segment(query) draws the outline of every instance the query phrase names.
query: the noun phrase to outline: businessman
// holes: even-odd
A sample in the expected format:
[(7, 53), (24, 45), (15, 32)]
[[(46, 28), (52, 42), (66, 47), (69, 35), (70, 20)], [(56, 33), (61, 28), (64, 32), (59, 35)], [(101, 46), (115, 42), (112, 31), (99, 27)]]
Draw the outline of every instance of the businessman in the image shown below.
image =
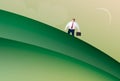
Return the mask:
[(75, 23), (75, 19), (71, 19), (73, 20), (71, 21), (66, 25), (65, 30), (69, 29), (68, 30), (68, 34), (71, 35), (71, 33), (73, 37), (75, 32), (76, 27), (79, 33), (80, 31), (80, 29), (78, 24), (77, 23), (76, 21)]

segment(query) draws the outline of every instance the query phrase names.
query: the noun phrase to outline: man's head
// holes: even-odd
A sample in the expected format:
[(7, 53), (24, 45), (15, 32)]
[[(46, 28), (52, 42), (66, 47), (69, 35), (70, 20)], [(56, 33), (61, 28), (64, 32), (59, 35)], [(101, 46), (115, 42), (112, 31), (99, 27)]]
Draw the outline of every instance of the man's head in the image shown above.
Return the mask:
[(75, 21), (75, 18), (71, 19), (74, 21)]

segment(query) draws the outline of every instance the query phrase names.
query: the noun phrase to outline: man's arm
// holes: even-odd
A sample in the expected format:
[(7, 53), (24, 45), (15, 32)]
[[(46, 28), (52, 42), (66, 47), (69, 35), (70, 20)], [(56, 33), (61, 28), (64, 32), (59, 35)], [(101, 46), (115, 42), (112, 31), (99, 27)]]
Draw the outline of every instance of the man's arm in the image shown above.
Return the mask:
[(80, 32), (80, 28), (78, 24), (76, 23), (77, 30)]
[(65, 32), (66, 31), (69, 25), (69, 23), (68, 23), (65, 28)]

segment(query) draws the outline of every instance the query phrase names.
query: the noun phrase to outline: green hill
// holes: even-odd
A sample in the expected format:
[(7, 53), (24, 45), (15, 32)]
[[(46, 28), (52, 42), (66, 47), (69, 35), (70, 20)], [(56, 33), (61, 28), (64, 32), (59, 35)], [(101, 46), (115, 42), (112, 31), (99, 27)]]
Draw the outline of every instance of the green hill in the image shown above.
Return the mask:
[[(86, 81), (119, 81), (120, 79), (120, 72), (119, 67), (120, 69), (120, 64), (116, 61), (101, 51), (94, 47), (83, 41), (73, 37), (53, 27), (43, 23), (15, 14), (1, 10), (0, 11), (0, 51), (1, 61), (0, 63), (2, 67), (1, 66), (1, 71), (0, 76), (4, 77), (0, 80), (7, 78), (9, 78), (3, 81), (22, 81), (40, 81), (38, 80), (45, 81), (81, 81), (79, 80)], [(19, 79), (21, 76), (21, 80)]]

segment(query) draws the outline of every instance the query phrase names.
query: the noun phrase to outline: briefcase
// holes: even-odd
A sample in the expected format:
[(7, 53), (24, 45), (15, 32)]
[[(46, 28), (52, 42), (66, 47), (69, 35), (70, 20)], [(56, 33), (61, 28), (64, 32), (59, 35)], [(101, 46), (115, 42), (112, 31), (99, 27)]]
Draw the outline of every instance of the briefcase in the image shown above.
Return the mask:
[(76, 32), (76, 36), (81, 36), (81, 32)]

